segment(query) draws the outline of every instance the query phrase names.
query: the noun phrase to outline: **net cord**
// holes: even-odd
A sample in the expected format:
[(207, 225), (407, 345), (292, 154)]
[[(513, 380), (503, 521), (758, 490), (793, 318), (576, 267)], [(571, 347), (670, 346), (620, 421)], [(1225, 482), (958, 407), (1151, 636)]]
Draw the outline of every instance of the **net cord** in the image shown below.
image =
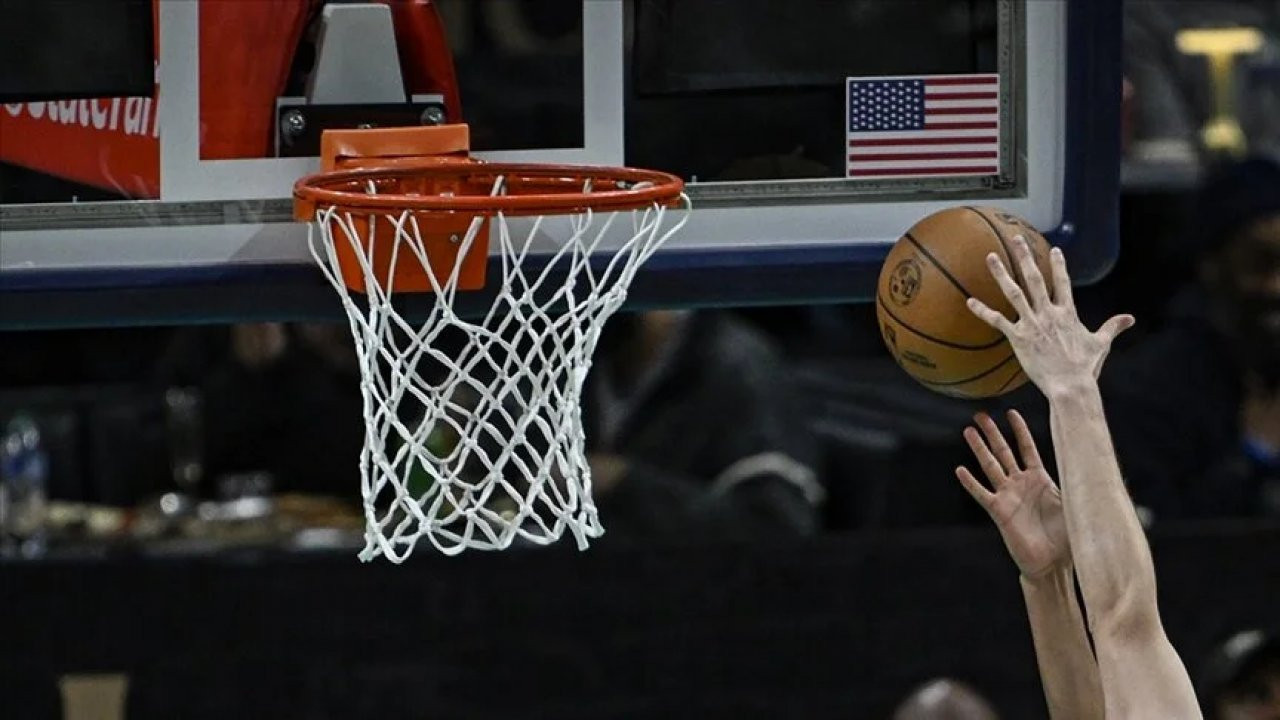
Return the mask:
[[(354, 215), (336, 207), (319, 208), (308, 235), (308, 249), (344, 304), (360, 367), (365, 436), (359, 463), (366, 529), (362, 561), (382, 556), (401, 563), (424, 536), (442, 553), (453, 556), (467, 549), (502, 550), (518, 539), (541, 546), (555, 541), (568, 529), (581, 549), (604, 532), (593, 501), (580, 409), (582, 387), (604, 322), (621, 307), (637, 269), (688, 222), (690, 203), (682, 195), (678, 219), (667, 225), (668, 207), (657, 204), (631, 211), (631, 236), (603, 262), (592, 263), (620, 213), (587, 211), (574, 215), (534, 218), (523, 237), (514, 237), (505, 214), (493, 215), (498, 292), (480, 319), (468, 320), (454, 312), (461, 263), (484, 224), (478, 215), (459, 239), (457, 259), (443, 274), (429, 263), (418, 218), (409, 209), (382, 222), (368, 222), (364, 238)], [(390, 243), (391, 269), (406, 251), (425, 271), (434, 300), (425, 318), (413, 325), (395, 309), (394, 271), (378, 278), (372, 263), (380, 243)], [(346, 243), (359, 263), (366, 290), (363, 304), (342, 280), (337, 243)], [(568, 221), (570, 236), (549, 255), (532, 252), (544, 222)], [(466, 345), (456, 356), (445, 354), (434, 342), (449, 328), (463, 331)], [(428, 439), (441, 430), (457, 436), (457, 444), (442, 457), (429, 450)], [(423, 362), (446, 371), (442, 379), (430, 382), (417, 371)], [(409, 481), (416, 471), (431, 478), (427, 489), (414, 496)], [(399, 409), (406, 397), (422, 408), (421, 418), (404, 418)], [(499, 176), (490, 194), (502, 194), (506, 182)], [(565, 272), (562, 285), (549, 282), (558, 268)], [(484, 471), (474, 480), (465, 470), (477, 465)]]

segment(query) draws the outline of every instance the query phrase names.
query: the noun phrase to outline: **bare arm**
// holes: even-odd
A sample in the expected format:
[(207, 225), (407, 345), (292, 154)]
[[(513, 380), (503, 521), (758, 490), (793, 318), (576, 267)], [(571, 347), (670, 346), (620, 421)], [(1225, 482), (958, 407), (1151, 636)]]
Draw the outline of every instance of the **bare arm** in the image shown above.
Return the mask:
[(1042, 683), (1051, 718), (1055, 720), (1102, 720), (1104, 716), (1103, 695), (1098, 667), (1087, 637), (1085, 623), (1076, 598), (1073, 570), (1067, 565), (1037, 579), (1022, 578), (1021, 583)]
[(992, 272), (1019, 314), (1016, 324), (972, 298), (970, 309), (1007, 336), (1025, 371), (1050, 401), (1051, 428), (1059, 462), (1067, 530), (1085, 606), (1093, 633), (1108, 718), (1200, 718), (1200, 713), (1187, 672), (1165, 635), (1158, 613), (1154, 570), (1149, 549), (1120, 473), (1103, 412), (1096, 376), (1115, 336), (1133, 324), (1130, 316), (1115, 316), (1096, 333), (1086, 330), (1077, 318), (1063, 256), (1056, 248), (1052, 255), (1054, 298), (1050, 297), (1044, 280), (1022, 238), (1015, 238), (1015, 256), (1027, 287), (1023, 292), (994, 253), (988, 259)]
[(1091, 377), (1087, 383), (1055, 389), (1050, 397), (1052, 435), (1060, 457), (1070, 455), (1071, 463), (1060, 471), (1064, 485), (1064, 505), (1085, 604), (1095, 638), (1110, 717), (1153, 716), (1173, 718), (1201, 717), (1191, 683), (1178, 655), (1166, 637), (1158, 612), (1155, 571), (1149, 549), (1132, 503), (1125, 489), (1108, 431), (1096, 382)]
[(974, 417), (979, 429), (967, 428), (964, 435), (992, 489), (988, 491), (966, 468), (957, 468), (958, 479), (993, 519), (1020, 573), (1020, 579), (1050, 717), (1059, 720), (1101, 720), (1103, 716), (1103, 697), (1096, 663), (1075, 592), (1075, 582), (1061, 496), (1043, 464), (1031, 433), (1021, 415), (1011, 410), (1009, 418), (1021, 463), (993, 420), (983, 412)]

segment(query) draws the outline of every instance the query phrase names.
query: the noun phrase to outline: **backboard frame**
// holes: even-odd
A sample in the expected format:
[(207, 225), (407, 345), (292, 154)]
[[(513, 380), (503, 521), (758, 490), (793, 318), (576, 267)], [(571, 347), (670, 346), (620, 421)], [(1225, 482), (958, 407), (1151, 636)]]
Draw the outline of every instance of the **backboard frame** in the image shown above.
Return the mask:
[[(11, 270), (0, 271), (0, 328), (17, 328), (251, 321), (281, 319), (337, 321), (342, 312), (316, 268), (303, 264), (285, 264), (267, 256), (262, 262), (231, 265), (168, 266), (106, 268)], [(1060, 223), (1045, 234), (1067, 251), (1074, 278), (1083, 285), (1105, 276), (1118, 252), (1118, 226), (1121, 10), (1085, 0), (1064, 0), (1066, 17), (1065, 133)], [(888, 242), (742, 248), (699, 247), (666, 251), (652, 258), (635, 280), (628, 305), (632, 309), (652, 307), (847, 302), (869, 301)], [(288, 200), (250, 202), (163, 200), (148, 211), (151, 220), (172, 228), (209, 223), (210, 233), (217, 233), (225, 222), (264, 223), (286, 235), (297, 230), (283, 222), (291, 214)], [(769, 207), (803, 208), (814, 204), (818, 181), (805, 191), (805, 183), (789, 183), (795, 198), (764, 182), (731, 187), (697, 183), (690, 188), (696, 208), (732, 207), (736, 203), (767, 203)], [(4, 233), (57, 226), (71, 232), (103, 225), (102, 215), (87, 204), (76, 206), (0, 206), (0, 246)], [(619, 115), (586, 127), (586, 146), (622, 152), (621, 98), (602, 104)], [(162, 51), (161, 81), (180, 82), (189, 65), (171, 61), (173, 51)], [(493, 160), (585, 161), (570, 151), (557, 158), (493, 152)], [(586, 35), (587, 55), (614, 56), (590, 44), (610, 42), (610, 37)], [(127, 235), (138, 222), (95, 232)], [(605, 12), (613, 3), (587, 3), (584, 12)], [(182, 118), (160, 118), (165, 129), (182, 125)], [(161, 12), (182, 13), (179, 2)], [(710, 282), (716, 288), (713, 297), (705, 294)], [(963, 194), (947, 197), (963, 203)]]

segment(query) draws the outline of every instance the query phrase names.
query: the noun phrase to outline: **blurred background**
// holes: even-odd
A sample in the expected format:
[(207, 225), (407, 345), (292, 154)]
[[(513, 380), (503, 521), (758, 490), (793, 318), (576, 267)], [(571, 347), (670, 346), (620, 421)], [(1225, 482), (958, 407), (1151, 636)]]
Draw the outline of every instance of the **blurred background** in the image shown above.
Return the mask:
[[(1045, 717), (1015, 569), (985, 517), (954, 481), (953, 468), (970, 460), (960, 432), (976, 409), (1019, 408), (1048, 450), (1047, 410), (1033, 387), (982, 404), (946, 399), (913, 383), (883, 350), (870, 304), (655, 312), (616, 317), (605, 332), (583, 406), (605, 535), (587, 554), (561, 547), (444, 559), (423, 551), (403, 567), (354, 562), (363, 539), (357, 461), (364, 436), (357, 362), (346, 325), (286, 323), (0, 332), (0, 468), (6, 488), (0, 519), (0, 718), (62, 717), (76, 701), (101, 710), (118, 703), (129, 718), (550, 717), (944, 717), (910, 709), (923, 694), (967, 707), (948, 717)], [(1280, 338), (1280, 1), (1144, 2), (1125, 2), (1125, 70), (1120, 258), (1107, 278), (1075, 295), (1090, 326), (1119, 311), (1139, 318), (1109, 359), (1102, 380), (1118, 454), (1153, 546), (1166, 625), (1215, 718), (1280, 716)], [(8, 165), (0, 169), (0, 198), (31, 203), (78, 192), (59, 181)], [(479, 52), (498, 26), (451, 29), (458, 52)], [(563, 45), (573, 27), (522, 27), (521, 41)], [(1247, 705), (1273, 714), (1227, 715)]]

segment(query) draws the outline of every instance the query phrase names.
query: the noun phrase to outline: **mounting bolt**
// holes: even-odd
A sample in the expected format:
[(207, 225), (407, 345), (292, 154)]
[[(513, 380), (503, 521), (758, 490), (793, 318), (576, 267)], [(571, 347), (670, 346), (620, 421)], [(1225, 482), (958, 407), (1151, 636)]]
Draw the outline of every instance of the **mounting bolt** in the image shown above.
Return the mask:
[(421, 114), (420, 118), (423, 125), (443, 125), (446, 121), (446, 115), (443, 108), (435, 104), (424, 109)]
[(291, 139), (295, 139), (305, 131), (307, 125), (305, 116), (301, 110), (295, 109), (291, 109), (283, 113), (280, 121), (282, 134), (287, 138)]

